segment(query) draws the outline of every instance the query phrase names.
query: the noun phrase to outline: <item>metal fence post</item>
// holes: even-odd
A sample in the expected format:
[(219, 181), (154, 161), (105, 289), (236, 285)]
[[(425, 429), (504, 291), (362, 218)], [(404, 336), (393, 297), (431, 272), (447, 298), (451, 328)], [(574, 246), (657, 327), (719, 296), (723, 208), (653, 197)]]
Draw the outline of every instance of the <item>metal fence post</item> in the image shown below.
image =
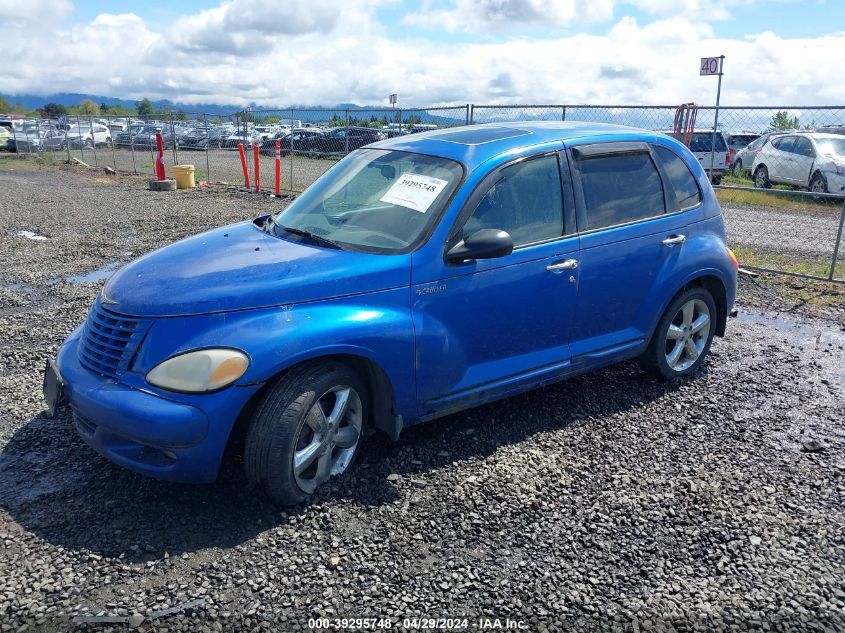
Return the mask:
[(840, 218), (834, 250), (831, 262), (831, 266), (828, 278), (829, 280), (833, 280), (836, 276), (835, 274), (839, 251), (841, 244), (843, 230), (843, 226), (845, 223), (845, 199), (843, 199), (843, 206), (840, 214)]
[(107, 126), (109, 130), (109, 137), (111, 146), (113, 162), (113, 167), (117, 172), (116, 157), (116, 151), (115, 147), (114, 138), (112, 134), (112, 130), (113, 118), (107, 117), (107, 121), (110, 121), (109, 125)]
[(561, 121), (566, 121), (566, 105), (562, 106)]
[(207, 114), (203, 114), (203, 118), (205, 131), (206, 140), (205, 147), (206, 169), (206, 178), (209, 182), (211, 181), (210, 172), (209, 147), (210, 143), (208, 125), (208, 119)]
[[(156, 175), (155, 169), (157, 158), (155, 155), (154, 144), (154, 137), (148, 134), (147, 136), (151, 159), (151, 168), (152, 170), (151, 174), (154, 178)], [(155, 130), (159, 130), (161, 128), (155, 127)], [(149, 116), (148, 118), (148, 124), (149, 122)]]
[(344, 155), (349, 154), (349, 145), (348, 141), (349, 131), (349, 112), (348, 108), (345, 112), (345, 124), (344, 147)]
[(64, 138), (65, 147), (67, 154), (67, 161), (69, 165), (71, 163), (70, 146), (70, 141), (68, 135), (68, 130), (66, 126), (70, 127), (67, 122), (68, 118), (66, 115), (60, 118), (60, 120), (62, 123)]
[(138, 174), (137, 169), (135, 157), (134, 144), (134, 135), (132, 132), (132, 128), (131, 117), (128, 117), (129, 121), (127, 128), (127, 133), (129, 137), (130, 143), (131, 154), (133, 167), (133, 174)]
[(173, 149), (174, 165), (178, 164), (177, 142), (174, 123), (173, 113), (171, 110), (170, 115), (170, 129), (171, 140), (173, 144)]
[(78, 133), (77, 139), (79, 143), (80, 147), (81, 160), (85, 163), (84, 148), (84, 142), (82, 138), (82, 132), (80, 120), (79, 115), (76, 116), (77, 126), (77, 135)]
[(470, 125), (470, 104), (466, 104), (466, 113), (465, 117), (466, 125)]
[(470, 104), (469, 115), (469, 123), (470, 125), (474, 124), (474, 110), (475, 106), (474, 104)]
[(92, 148), (94, 153), (94, 162), (95, 166), (98, 166), (98, 161), (96, 149), (96, 141), (93, 120), (89, 114), (89, 125), (91, 133), (92, 144)]

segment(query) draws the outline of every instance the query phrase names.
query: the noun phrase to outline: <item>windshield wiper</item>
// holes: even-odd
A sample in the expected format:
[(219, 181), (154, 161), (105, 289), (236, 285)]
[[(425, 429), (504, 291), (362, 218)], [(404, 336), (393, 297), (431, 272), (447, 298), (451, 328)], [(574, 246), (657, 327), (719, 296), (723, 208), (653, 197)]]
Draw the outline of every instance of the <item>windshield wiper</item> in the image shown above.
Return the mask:
[(282, 227), (285, 232), (291, 233), (311, 240), (316, 243), (332, 248), (343, 250), (340, 244), (330, 239), (306, 230), (292, 227)]

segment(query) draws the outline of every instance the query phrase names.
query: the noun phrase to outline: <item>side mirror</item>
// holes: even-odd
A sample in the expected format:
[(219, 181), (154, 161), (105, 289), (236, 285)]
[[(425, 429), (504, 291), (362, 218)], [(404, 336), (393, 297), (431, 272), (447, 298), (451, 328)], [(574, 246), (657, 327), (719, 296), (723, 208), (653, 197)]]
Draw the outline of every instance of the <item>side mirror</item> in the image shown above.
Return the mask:
[(804, 152), (807, 157), (811, 157), (811, 158), (815, 157), (815, 153), (813, 149), (811, 148), (806, 148)]
[(468, 260), (486, 259), (502, 257), (510, 254), (513, 250), (513, 241), (510, 235), (505, 231), (496, 229), (481, 229), (458, 243), (447, 252), (446, 260), (451, 263), (458, 263)]

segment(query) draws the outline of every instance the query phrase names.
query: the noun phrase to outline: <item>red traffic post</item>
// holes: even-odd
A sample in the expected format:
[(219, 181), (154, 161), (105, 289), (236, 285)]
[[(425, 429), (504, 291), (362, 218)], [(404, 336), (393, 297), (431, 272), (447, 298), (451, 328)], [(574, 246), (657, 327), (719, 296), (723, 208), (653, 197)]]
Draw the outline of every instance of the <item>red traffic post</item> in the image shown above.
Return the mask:
[(254, 171), (255, 191), (256, 193), (260, 192), (260, 147), (258, 142), (254, 142), (253, 145)]
[(281, 154), (280, 139), (277, 138), (275, 141), (275, 195), (280, 197), (281, 183)]
[(247, 161), (244, 148), (243, 143), (239, 142), (238, 145), (238, 149), (241, 161), (244, 177), (245, 184), (245, 188), (250, 189), (250, 182)]
[(163, 137), (161, 131), (156, 131), (156, 140), (158, 155), (155, 166), (156, 178), (160, 181), (166, 180), (166, 172), (164, 164), (164, 148)]

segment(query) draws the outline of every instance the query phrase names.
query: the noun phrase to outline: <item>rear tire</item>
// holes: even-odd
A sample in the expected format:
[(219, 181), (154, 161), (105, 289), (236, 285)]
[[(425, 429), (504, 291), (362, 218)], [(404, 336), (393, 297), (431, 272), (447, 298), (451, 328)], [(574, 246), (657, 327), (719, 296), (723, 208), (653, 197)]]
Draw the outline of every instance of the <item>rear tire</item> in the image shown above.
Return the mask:
[(295, 505), (304, 501), (331, 476), (341, 474), (349, 468), (363, 442), (365, 422), (369, 411), (368, 393), (365, 382), (349, 367), (332, 361), (315, 361), (292, 369), (284, 374), (268, 391), (255, 407), (247, 432), (244, 459), (247, 478), (262, 488), (273, 501), (281, 505)]
[(717, 325), (717, 312), (715, 302), (710, 292), (702, 287), (693, 287), (684, 291), (671, 302), (658, 323), (648, 347), (640, 358), (641, 365), (649, 372), (663, 379), (671, 379), (683, 377), (698, 370), (709, 350)]
[(732, 170), (734, 177), (738, 178), (742, 177), (742, 162), (741, 160), (737, 160), (734, 165), (732, 169)]
[(757, 168), (754, 174), (754, 183), (755, 187), (760, 188), (770, 188), (772, 187), (767, 168), (764, 165)]

